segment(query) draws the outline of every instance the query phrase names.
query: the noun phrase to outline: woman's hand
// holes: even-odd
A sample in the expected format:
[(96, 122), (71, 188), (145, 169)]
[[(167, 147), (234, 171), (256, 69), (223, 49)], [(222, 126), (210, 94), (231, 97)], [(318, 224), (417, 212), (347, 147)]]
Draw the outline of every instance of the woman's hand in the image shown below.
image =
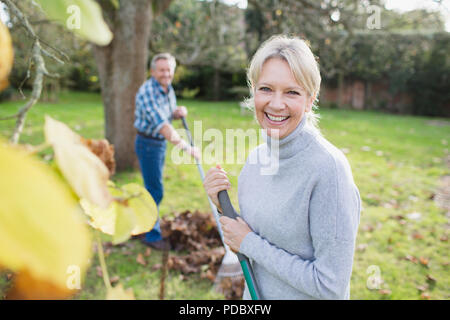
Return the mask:
[(220, 204), (218, 198), (218, 193), (223, 190), (227, 190), (231, 188), (231, 185), (226, 174), (228, 174), (218, 165), (210, 169), (206, 174), (205, 178), (203, 182), (204, 187), (208, 195), (217, 208), (221, 211)]
[(243, 240), (248, 233), (252, 231), (247, 224), (243, 219), (239, 217), (235, 220), (222, 215), (219, 220), (221, 224), (224, 238), (224, 242), (228, 245), (233, 252), (237, 253)]

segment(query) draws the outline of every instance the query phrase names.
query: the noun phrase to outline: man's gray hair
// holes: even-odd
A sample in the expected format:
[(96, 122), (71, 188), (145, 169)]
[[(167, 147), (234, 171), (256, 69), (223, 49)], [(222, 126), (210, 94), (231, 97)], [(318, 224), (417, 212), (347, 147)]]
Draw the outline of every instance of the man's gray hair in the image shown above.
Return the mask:
[(156, 62), (161, 59), (163, 59), (168, 60), (169, 64), (173, 71), (175, 70), (176, 65), (176, 61), (174, 57), (169, 53), (159, 53), (152, 58), (151, 65), (151, 69), (155, 69), (156, 67)]

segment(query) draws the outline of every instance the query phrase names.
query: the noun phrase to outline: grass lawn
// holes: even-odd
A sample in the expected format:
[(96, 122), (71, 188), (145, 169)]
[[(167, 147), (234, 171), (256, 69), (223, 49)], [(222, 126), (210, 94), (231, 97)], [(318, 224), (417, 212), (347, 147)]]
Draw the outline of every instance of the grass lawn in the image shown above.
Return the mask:
[[(320, 126), (325, 137), (344, 151), (352, 167), (354, 178), (360, 192), (363, 204), (351, 283), (351, 299), (450, 299), (449, 247), (448, 242), (450, 213), (436, 206), (433, 197), (438, 189), (440, 176), (450, 175), (450, 171), (445, 159), (449, 157), (450, 121), (443, 119), (440, 123), (425, 117), (402, 116), (345, 110), (320, 110), (321, 117)], [(102, 101), (99, 95), (95, 94), (70, 92), (61, 94), (58, 104), (40, 103), (30, 110), (21, 139), (22, 143), (40, 144), (43, 140), (42, 127), (45, 113), (64, 122), (87, 138), (100, 138), (104, 137)], [(148, 265), (139, 264), (136, 260), (137, 254), (145, 252), (145, 247), (135, 241), (130, 241), (122, 245), (106, 249), (109, 277), (118, 277), (124, 286), (133, 288), (137, 299), (158, 299), (160, 271), (152, 269), (153, 265), (161, 263), (161, 254), (153, 250), (149, 256), (143, 256)], [(171, 161), (172, 146), (168, 145), (164, 178), (165, 195), (159, 209), (162, 216), (170, 216), (185, 210), (209, 212), (209, 205), (195, 164), (176, 164)], [(251, 115), (241, 115), (237, 102), (205, 102), (204, 101), (178, 101), (189, 109), (188, 121), (192, 131), (194, 127), (194, 120), (202, 120), (202, 129), (215, 128), (225, 133), (225, 129), (240, 129), (259, 128)], [(184, 281), (178, 272), (170, 272), (166, 281), (166, 299), (220, 299), (224, 297), (212, 290), (210, 282), (195, 275)], [(105, 291), (102, 279), (97, 273), (98, 259), (94, 256), (82, 291), (74, 299), (104, 299)], [(231, 164), (221, 162), (232, 183), (230, 194), (233, 203), (237, 209), (237, 179), (243, 163)], [(133, 181), (143, 183), (139, 172), (124, 172), (115, 175), (114, 180), (120, 184)], [(22, 102), (0, 103), (0, 118), (12, 114), (21, 106)], [(14, 120), (0, 121), (0, 135), (9, 138), (14, 126)], [(0, 298), (8, 283), (4, 272), (0, 277)], [(377, 275), (383, 280), (375, 290), (371, 284)], [(178, 120), (173, 126), (183, 128)], [(203, 165), (205, 172), (213, 165)], [(203, 141), (203, 149), (209, 144)]]

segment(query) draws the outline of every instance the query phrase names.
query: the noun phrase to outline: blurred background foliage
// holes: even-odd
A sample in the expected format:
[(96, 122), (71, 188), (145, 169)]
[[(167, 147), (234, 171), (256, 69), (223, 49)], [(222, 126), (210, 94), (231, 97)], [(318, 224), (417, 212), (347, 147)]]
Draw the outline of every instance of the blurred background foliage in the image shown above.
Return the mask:
[[(399, 113), (434, 116), (448, 116), (450, 93), (448, 89), (450, 85), (450, 37), (440, 13), (417, 10), (401, 13), (385, 9), (378, 1), (362, 1), (350, 0), (340, 1), (335, 13), (315, 6), (314, 2), (302, 1), (276, 0), (249, 1), (246, 10), (220, 1), (174, 0), (168, 9), (153, 20), (150, 43), (151, 55), (165, 51), (170, 52), (176, 56), (178, 63), (174, 84), (178, 97), (212, 100), (241, 100), (248, 95), (245, 73), (249, 60), (261, 42), (278, 33), (293, 34), (308, 40), (320, 63), (324, 86), (332, 88), (342, 87), (347, 83), (357, 80), (363, 81), (367, 89), (372, 84), (379, 82), (386, 83), (390, 95), (405, 93), (412, 99), (409, 108), (402, 108)], [(42, 40), (63, 51), (69, 56), (70, 62), (63, 65), (53, 63), (48, 65), (49, 71), (59, 73), (60, 79), (46, 79), (43, 99), (49, 101), (56, 100), (60, 89), (100, 92), (99, 78), (90, 43), (75, 36), (62, 27), (47, 20), (40, 10), (36, 10), (32, 2), (24, 1), (20, 5)], [(13, 99), (19, 94), (17, 88), (30, 89), (32, 79), (27, 78), (31, 44), (23, 29), (12, 19), (10, 25), (15, 51), (15, 64), (10, 80), (12, 86), (1, 94), (0, 100)], [(380, 5), (381, 29), (368, 29), (367, 20), (371, 13), (370, 8), (374, 5)], [(366, 101), (364, 109), (384, 109), (377, 101)], [(342, 102), (336, 105), (323, 102), (320, 107), (344, 107)]]

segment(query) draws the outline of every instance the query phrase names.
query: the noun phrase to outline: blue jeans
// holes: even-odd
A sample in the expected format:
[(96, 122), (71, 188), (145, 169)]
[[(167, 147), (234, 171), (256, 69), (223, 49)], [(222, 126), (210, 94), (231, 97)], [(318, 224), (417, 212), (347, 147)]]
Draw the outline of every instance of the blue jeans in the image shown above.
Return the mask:
[(147, 190), (153, 198), (158, 208), (158, 218), (156, 223), (152, 230), (146, 233), (145, 236), (146, 241), (151, 242), (162, 240), (159, 216), (159, 205), (163, 197), (164, 190), (163, 185), (163, 171), (165, 159), (166, 147), (166, 140), (161, 140), (153, 139), (137, 135), (135, 142), (135, 149), (139, 162), (145, 186)]

